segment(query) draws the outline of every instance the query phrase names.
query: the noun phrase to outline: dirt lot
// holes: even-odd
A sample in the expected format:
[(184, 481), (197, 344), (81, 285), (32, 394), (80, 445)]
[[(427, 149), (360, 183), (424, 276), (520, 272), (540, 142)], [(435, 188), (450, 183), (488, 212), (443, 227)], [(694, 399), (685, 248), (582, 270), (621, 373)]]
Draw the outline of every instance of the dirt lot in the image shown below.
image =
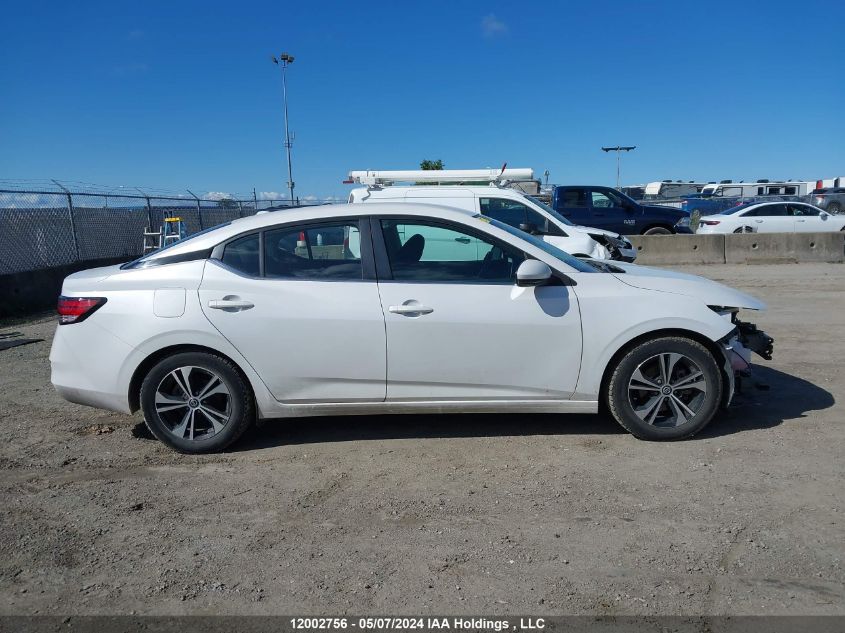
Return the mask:
[(770, 302), (770, 311), (752, 318), (776, 338), (775, 361), (760, 364), (757, 376), (770, 390), (748, 385), (733, 407), (693, 441), (645, 444), (624, 433), (611, 420), (590, 416), (484, 416), (329, 418), (273, 423), (251, 432), (231, 453), (199, 457), (177, 455), (150, 438), (139, 417), (111, 414), (62, 402), (49, 385), (48, 353), (55, 320), (49, 315), (0, 327), (45, 341), (0, 352), (0, 476), (0, 614), (364, 613), (691, 614), (845, 614), (845, 421), (841, 402), (845, 397), (845, 265), (711, 266), (698, 272), (747, 290)]

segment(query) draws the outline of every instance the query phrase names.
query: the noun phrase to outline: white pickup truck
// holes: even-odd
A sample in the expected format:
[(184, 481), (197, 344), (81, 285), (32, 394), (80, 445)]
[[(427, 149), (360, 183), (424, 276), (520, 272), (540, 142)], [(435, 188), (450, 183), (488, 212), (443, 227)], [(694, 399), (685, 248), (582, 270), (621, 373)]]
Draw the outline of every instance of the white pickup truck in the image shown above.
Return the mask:
[[(489, 179), (500, 184), (485, 185), (469, 184), (437, 184), (438, 182), (473, 181), (485, 180), (476, 175), (479, 170), (444, 170), (417, 172), (350, 172), (348, 181), (371, 185), (352, 189), (348, 199), (349, 203), (407, 202), (435, 204), (469, 210), (487, 216), (534, 235), (574, 256), (634, 262), (637, 252), (628, 239), (614, 232), (576, 225), (542, 202), (497, 181), (495, 175)], [(391, 174), (400, 174), (403, 180), (418, 180), (424, 184), (397, 186), (390, 184)], [(522, 172), (531, 170), (510, 170)]]

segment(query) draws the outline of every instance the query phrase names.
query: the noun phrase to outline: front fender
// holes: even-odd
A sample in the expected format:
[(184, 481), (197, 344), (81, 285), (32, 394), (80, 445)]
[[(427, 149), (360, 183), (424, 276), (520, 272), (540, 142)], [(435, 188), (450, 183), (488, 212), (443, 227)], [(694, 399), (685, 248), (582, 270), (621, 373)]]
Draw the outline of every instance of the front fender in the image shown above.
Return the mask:
[(596, 400), (600, 394), (602, 377), (613, 356), (633, 340), (648, 334), (669, 330), (693, 332), (715, 343), (733, 330), (733, 324), (709, 308), (699, 299), (691, 297), (631, 287), (608, 274), (579, 273), (573, 276), (578, 284), (572, 288), (577, 295), (581, 312), (584, 344), (581, 369), (574, 399)]

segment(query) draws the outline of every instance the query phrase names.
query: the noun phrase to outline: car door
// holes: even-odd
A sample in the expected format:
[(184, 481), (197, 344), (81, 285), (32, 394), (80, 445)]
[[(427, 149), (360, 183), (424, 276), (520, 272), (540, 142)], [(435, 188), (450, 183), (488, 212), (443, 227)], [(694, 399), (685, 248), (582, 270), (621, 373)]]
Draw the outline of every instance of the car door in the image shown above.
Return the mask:
[(593, 222), (592, 209), (588, 200), (588, 192), (586, 188), (580, 187), (567, 187), (557, 187), (555, 198), (555, 210), (572, 222), (577, 225), (596, 226)]
[[(566, 399), (574, 392), (581, 359), (580, 317), (576, 298), (571, 288), (563, 284), (526, 289), (515, 286), (515, 271), (525, 256), (520, 250), (483, 232), (484, 218), (478, 220), (479, 227), (415, 217), (385, 217), (372, 220), (380, 291), (387, 332), (387, 401), (397, 401)], [(434, 228), (453, 237), (449, 244), (460, 244), (459, 238), (475, 239), (480, 245), (476, 260), (463, 260), (459, 247), (447, 258), (444, 252), (430, 253), (427, 238)]]
[[(223, 246), (219, 258), (211, 259), (206, 266), (199, 292), (202, 309), (208, 319), (241, 353), (256, 371), (276, 399), (286, 403), (383, 401), (386, 393), (386, 338), (368, 231), (360, 232), (358, 218), (307, 224), (280, 225), (234, 239)], [(360, 245), (356, 254), (349, 249), (350, 236)]]
[(789, 203), (787, 206), (792, 219), (795, 232), (822, 232), (828, 230), (830, 225), (823, 220), (822, 211), (818, 208), (811, 205), (798, 203)]
[(606, 190), (600, 189), (590, 189), (588, 198), (592, 211), (592, 226), (624, 234), (638, 233), (637, 221), (638, 217), (634, 210), (623, 208), (621, 198)]
[(750, 226), (753, 232), (766, 233), (790, 233), (794, 231), (794, 226), (793, 219), (789, 214), (786, 203), (772, 203), (756, 207), (748, 211), (743, 217), (745, 219), (744, 226)]

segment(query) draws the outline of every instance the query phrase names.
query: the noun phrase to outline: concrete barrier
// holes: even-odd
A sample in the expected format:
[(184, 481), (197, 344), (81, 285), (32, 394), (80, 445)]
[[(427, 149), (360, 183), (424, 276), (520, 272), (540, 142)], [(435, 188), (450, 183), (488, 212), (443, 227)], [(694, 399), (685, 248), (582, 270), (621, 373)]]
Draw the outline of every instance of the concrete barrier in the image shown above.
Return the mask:
[(782, 233), (758, 234), (628, 236), (638, 252), (636, 263), (647, 265), (752, 263), (845, 262), (845, 232), (833, 233)]
[(845, 234), (840, 233), (793, 233), (771, 234), (731, 234), (725, 236), (725, 263), (790, 263), (813, 262), (845, 262)]
[(716, 264), (725, 263), (725, 235), (686, 235), (670, 235), (628, 236), (638, 253), (636, 263), (646, 265), (664, 265), (684, 263), (695, 264)]

